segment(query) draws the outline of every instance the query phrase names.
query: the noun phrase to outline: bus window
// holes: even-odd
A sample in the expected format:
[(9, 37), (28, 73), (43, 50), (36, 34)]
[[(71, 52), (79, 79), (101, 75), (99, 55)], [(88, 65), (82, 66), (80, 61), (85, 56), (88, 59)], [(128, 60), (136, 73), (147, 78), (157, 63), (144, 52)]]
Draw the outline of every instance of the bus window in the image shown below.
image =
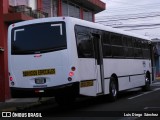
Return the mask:
[(117, 34), (111, 33), (111, 37), (112, 49), (112, 53), (113, 57), (123, 57), (124, 55), (124, 48), (122, 44), (122, 36)]
[(104, 32), (103, 37), (103, 43), (106, 44), (110, 44), (110, 36), (109, 32)]
[(91, 37), (89, 35), (82, 33), (78, 33), (77, 36), (77, 44), (78, 56), (81, 58), (92, 58), (93, 56), (93, 46)]
[(150, 51), (148, 42), (144, 41), (143, 44), (143, 57), (145, 58), (149, 58), (150, 60)]
[(123, 36), (124, 52), (126, 58), (133, 58), (134, 56), (134, 51), (132, 41), (132, 37), (127, 36)]
[(103, 37), (103, 56), (106, 57), (111, 57), (112, 55), (112, 51), (111, 48), (112, 50), (110, 39), (110, 33), (108, 32), (104, 32)]
[(106, 57), (111, 57), (112, 55), (112, 50), (110, 45), (103, 45), (103, 56)]
[(134, 57), (137, 58), (143, 58), (141, 45), (142, 43), (140, 39), (136, 38), (134, 38)]
[(14, 28), (12, 31), (12, 35), (11, 39), (12, 43), (11, 49), (12, 47), (12, 54), (27, 54), (42, 53), (52, 51), (62, 50), (67, 48), (66, 37), (65, 23), (63, 22), (57, 22), (55, 23), (44, 23), (40, 24), (28, 25), (21, 27)]
[(121, 47), (122, 43), (122, 36), (117, 34), (112, 33), (111, 36), (112, 45), (120, 45)]

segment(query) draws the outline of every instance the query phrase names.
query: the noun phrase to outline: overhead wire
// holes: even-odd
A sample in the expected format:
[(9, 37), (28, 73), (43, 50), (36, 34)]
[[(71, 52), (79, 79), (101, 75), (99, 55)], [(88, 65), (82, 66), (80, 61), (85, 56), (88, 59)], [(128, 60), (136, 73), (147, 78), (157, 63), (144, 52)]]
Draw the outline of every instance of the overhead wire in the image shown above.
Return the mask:
[[(117, 9), (110, 9), (102, 12), (100, 13), (104, 15), (102, 16), (101, 17), (99, 13), (99, 16), (96, 17), (97, 21), (99, 19), (106, 19), (104, 18), (108, 17), (106, 18), (113, 17), (117, 16), (118, 13), (123, 12), (124, 12), (123, 14), (127, 13), (125, 12), (123, 11), (127, 11), (128, 13), (134, 11), (134, 12), (137, 11), (138, 12), (140, 10), (148, 10), (146, 11), (151, 10), (153, 11), (154, 8), (154, 12), (155, 11), (159, 12), (159, 8), (160, 4), (158, 1), (158, 3), (150, 4), (136, 5), (132, 5), (128, 7), (122, 8), (118, 7)], [(106, 16), (105, 14), (106, 12)]]
[[(101, 24), (106, 24), (104, 25), (109, 26), (117, 28), (121, 28), (125, 30), (125, 31), (144, 30), (155, 29), (159, 29), (160, 27), (160, 22), (159, 24), (156, 20), (157, 17), (160, 17), (159, 6), (160, 6), (160, 2), (156, 2), (158, 3), (149, 4), (137, 5), (130, 5), (126, 6), (126, 3), (123, 4), (125, 4), (123, 8), (122, 7), (118, 7), (115, 9), (111, 8), (107, 11), (103, 12), (103, 16), (96, 16), (96, 22), (100, 23)], [(141, 23), (143, 23), (143, 25), (137, 22), (137, 24), (131, 25), (123, 25), (123, 21), (131, 20), (138, 21), (140, 19), (144, 21), (145, 19), (145, 25), (142, 21)], [(150, 19), (154, 18), (154, 21), (149, 21), (151, 23), (146, 22), (145, 18), (149, 18), (149, 20), (152, 20)], [(119, 3), (123, 3), (120, 1), (109, 0), (112, 2)], [(122, 13), (120, 16), (119, 13)], [(142, 11), (143, 9), (143, 13)], [(117, 26), (116, 24), (117, 22)], [(154, 34), (153, 36), (155, 36)], [(157, 34), (156, 36), (158, 36)], [(130, 14), (131, 13), (133, 14)]]
[(148, 18), (159, 17), (160, 15), (160, 13), (156, 15), (154, 15), (150, 14), (152, 15), (141, 16), (129, 17), (128, 15), (128, 18), (126, 17), (121, 18), (117, 19), (110, 19), (108, 20), (109, 19), (105, 20), (96, 20), (96, 22), (102, 22), (100, 23), (107, 22), (111, 22), (125, 20), (130, 20), (143, 19)]
[[(129, 9), (129, 10), (137, 8), (136, 9), (136, 10), (139, 9), (145, 9), (147, 7), (152, 7), (157, 8), (158, 7), (159, 9), (160, 2), (157, 3), (149, 4), (136, 5), (132, 5), (134, 4), (128, 6), (118, 7), (118, 9), (112, 8), (110, 8), (110, 10), (115, 11), (119, 11), (124, 10), (122, 11), (127, 10)], [(107, 12), (106, 10), (105, 12)], [(117, 6), (118, 6), (118, 5), (117, 4)]]

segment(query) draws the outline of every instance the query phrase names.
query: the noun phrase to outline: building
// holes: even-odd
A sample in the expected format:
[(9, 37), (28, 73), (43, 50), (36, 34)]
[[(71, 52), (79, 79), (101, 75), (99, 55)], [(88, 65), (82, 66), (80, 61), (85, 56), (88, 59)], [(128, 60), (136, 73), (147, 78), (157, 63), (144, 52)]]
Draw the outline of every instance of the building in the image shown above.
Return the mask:
[(94, 22), (95, 18), (95, 14), (104, 10), (105, 10), (105, 3), (99, 0), (0, 0), (0, 101), (5, 101), (5, 100), (10, 98), (10, 93), (8, 83), (9, 78), (7, 77), (9, 76), (8, 69), (7, 40), (7, 34), (8, 26), (12, 23), (18, 22), (21, 21), (29, 20), (37, 18), (47, 17), (62, 16), (70, 16)]

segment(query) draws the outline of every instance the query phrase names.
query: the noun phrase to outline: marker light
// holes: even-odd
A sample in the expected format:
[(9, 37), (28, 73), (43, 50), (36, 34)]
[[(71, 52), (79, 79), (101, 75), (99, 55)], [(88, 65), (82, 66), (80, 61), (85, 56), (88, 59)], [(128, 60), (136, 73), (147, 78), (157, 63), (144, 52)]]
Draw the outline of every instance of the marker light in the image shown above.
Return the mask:
[(38, 58), (42, 56), (41, 54), (37, 54), (33, 56), (36, 58)]
[(43, 90), (35, 90), (35, 93), (43, 93), (45, 91)]
[(13, 86), (16, 84), (12, 81), (11, 84)]
[(12, 27), (15, 27), (15, 24), (12, 24)]
[(72, 78), (70, 77), (68, 77), (68, 81), (72, 81)]
[(74, 71), (77, 69), (73, 66), (72, 68), (71, 66), (71, 70)]
[(69, 75), (70, 77), (74, 76), (74, 72), (70, 72)]
[(13, 77), (11, 75), (9, 78), (10, 81), (13, 81)]

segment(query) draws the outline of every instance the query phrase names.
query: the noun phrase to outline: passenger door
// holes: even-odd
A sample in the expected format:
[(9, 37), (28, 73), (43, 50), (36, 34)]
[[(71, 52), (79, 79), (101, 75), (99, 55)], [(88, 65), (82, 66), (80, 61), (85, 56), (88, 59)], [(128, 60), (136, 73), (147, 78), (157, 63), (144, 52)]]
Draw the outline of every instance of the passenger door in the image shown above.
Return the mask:
[(102, 46), (102, 42), (101, 35), (99, 34), (92, 33), (93, 38), (94, 54), (95, 59), (96, 71), (96, 76), (97, 90), (97, 94), (104, 94), (104, 75), (103, 60), (103, 55)]

